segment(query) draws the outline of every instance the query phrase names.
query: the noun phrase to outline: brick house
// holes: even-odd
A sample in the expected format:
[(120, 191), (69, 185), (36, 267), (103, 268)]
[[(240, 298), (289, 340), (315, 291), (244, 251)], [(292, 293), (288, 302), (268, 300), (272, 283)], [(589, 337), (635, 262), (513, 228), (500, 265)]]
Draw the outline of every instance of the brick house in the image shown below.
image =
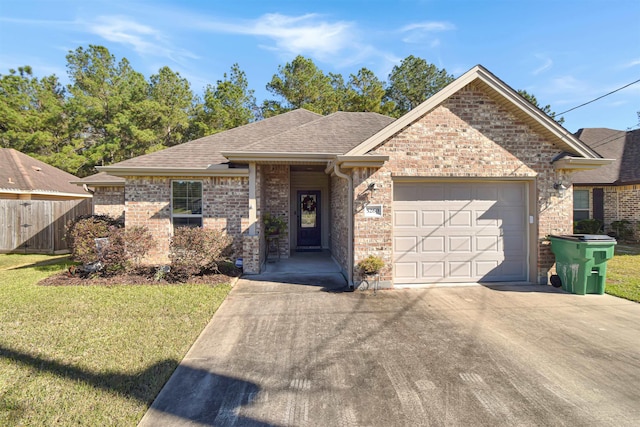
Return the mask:
[[(288, 236), (279, 243), (281, 257), (293, 256), (299, 250), (320, 249), (329, 251), (351, 284), (358, 273), (353, 266), (371, 253), (382, 257), (386, 265), (381, 274), (383, 285), (396, 287), (430, 283), (464, 283), (482, 281), (545, 283), (554, 259), (544, 236), (572, 232), (571, 173), (577, 169), (590, 169), (609, 163), (480, 65), (475, 67), (398, 120), (374, 113), (335, 113), (324, 117), (305, 110), (297, 110), (99, 169), (106, 174), (93, 199), (113, 210), (124, 210), (127, 225), (146, 225), (160, 243), (149, 261), (165, 262), (173, 227), (185, 225), (222, 228), (233, 237), (237, 256), (243, 258), (245, 273), (260, 273), (267, 250), (261, 221), (265, 214), (280, 216), (288, 225)], [(124, 179), (124, 186), (109, 185), (109, 175)], [(117, 198), (125, 203), (115, 208), (112, 202)], [(96, 214), (103, 208), (96, 203)]]
[(587, 219), (597, 219), (603, 224), (605, 233), (613, 231), (611, 225), (612, 221), (625, 220), (630, 221), (630, 228), (634, 235), (634, 240), (640, 240), (640, 157), (640, 130), (628, 131), (621, 131), (604, 128), (587, 128), (578, 130), (576, 136), (593, 150), (604, 156), (615, 160), (610, 164), (594, 170), (579, 172), (573, 176), (574, 192), (574, 220)]

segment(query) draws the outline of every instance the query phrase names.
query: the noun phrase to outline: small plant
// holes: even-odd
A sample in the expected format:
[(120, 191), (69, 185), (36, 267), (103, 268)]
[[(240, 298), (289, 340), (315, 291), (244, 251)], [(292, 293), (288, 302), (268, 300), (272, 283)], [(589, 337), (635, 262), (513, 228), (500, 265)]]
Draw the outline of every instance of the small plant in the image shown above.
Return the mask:
[(265, 226), (265, 235), (270, 236), (282, 234), (286, 233), (287, 224), (285, 220), (277, 216), (272, 215), (268, 213), (266, 213), (263, 218), (263, 222)]
[(596, 219), (584, 219), (574, 223), (574, 233), (587, 234), (598, 234), (602, 232), (602, 222)]
[(368, 257), (360, 261), (357, 265), (359, 270), (365, 275), (374, 275), (379, 273), (384, 266), (384, 261), (380, 257), (373, 255), (369, 255)]

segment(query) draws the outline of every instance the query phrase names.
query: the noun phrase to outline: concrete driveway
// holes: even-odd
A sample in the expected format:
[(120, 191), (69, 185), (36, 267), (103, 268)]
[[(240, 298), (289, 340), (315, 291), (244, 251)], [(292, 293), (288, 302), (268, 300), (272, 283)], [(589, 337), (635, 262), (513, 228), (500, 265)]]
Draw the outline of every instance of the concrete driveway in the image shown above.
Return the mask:
[[(623, 426), (640, 425), (640, 305), (610, 296), (575, 296), (544, 286), (484, 286), (382, 291), (374, 295), (368, 292), (340, 293), (343, 283), (328, 276), (327, 281), (307, 280), (308, 285), (279, 284), (275, 275), (270, 281), (240, 280), (140, 423), (144, 426), (208, 425), (213, 426), (325, 426), (514, 425)], [(293, 276), (281, 281), (296, 281)]]

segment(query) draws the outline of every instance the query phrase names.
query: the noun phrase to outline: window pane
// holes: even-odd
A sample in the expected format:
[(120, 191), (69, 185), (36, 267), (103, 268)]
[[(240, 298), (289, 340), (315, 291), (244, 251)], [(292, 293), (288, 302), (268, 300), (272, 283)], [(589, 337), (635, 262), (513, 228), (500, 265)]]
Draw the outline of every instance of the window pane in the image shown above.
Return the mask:
[(589, 211), (587, 210), (579, 210), (573, 212), (573, 220), (575, 221), (579, 221), (585, 219), (589, 219)]
[(574, 190), (574, 210), (589, 210), (589, 190)]
[(202, 183), (197, 181), (174, 181), (173, 184), (172, 199), (173, 213), (182, 215), (187, 214), (195, 214), (200, 215), (202, 212)]

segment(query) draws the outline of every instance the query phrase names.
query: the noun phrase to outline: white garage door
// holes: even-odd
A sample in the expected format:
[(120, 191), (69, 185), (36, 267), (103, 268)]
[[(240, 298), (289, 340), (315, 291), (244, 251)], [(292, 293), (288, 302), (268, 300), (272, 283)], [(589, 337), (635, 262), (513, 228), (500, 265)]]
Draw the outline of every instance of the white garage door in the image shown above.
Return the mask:
[(527, 252), (526, 185), (521, 182), (434, 182), (430, 183), (395, 183), (393, 208), (394, 258), (394, 280), (396, 284), (460, 283), (482, 281), (521, 281), (527, 278)]

